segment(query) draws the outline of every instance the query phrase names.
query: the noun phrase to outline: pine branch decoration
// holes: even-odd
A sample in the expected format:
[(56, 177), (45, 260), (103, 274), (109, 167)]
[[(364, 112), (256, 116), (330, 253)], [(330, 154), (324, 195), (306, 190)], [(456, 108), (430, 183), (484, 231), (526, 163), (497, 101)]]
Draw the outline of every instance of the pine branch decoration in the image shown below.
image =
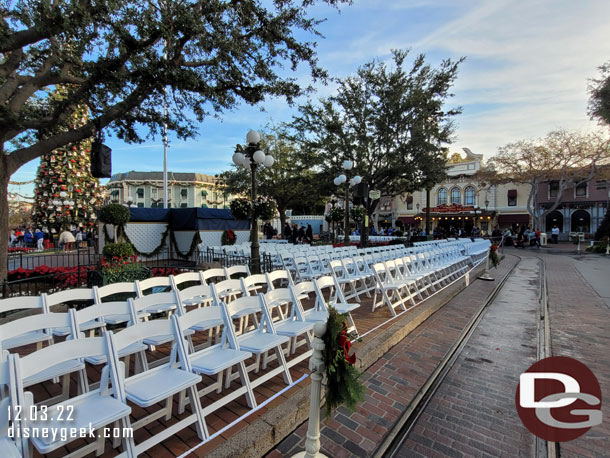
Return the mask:
[(329, 317), (327, 323), (327, 330), (324, 336), (325, 347), (324, 356), (327, 381), (325, 399), (325, 417), (329, 418), (333, 410), (340, 405), (345, 405), (354, 412), (357, 403), (365, 399), (366, 387), (359, 380), (361, 374), (356, 367), (348, 362), (343, 348), (339, 343), (342, 331), (344, 331), (345, 316), (340, 314), (334, 307), (329, 306)]

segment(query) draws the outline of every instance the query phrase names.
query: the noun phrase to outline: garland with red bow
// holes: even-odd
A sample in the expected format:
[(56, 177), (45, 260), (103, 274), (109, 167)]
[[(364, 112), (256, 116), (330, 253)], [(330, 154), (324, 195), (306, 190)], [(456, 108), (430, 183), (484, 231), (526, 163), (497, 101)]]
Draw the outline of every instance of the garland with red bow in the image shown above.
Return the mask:
[(324, 357), (327, 377), (325, 400), (325, 414), (328, 419), (333, 409), (341, 405), (345, 405), (353, 412), (358, 402), (364, 400), (366, 388), (359, 380), (361, 374), (355, 366), (356, 360), (356, 354), (349, 355), (351, 344), (346, 325), (346, 316), (342, 315), (333, 307), (329, 305), (329, 315), (326, 332), (323, 338), (325, 345)]

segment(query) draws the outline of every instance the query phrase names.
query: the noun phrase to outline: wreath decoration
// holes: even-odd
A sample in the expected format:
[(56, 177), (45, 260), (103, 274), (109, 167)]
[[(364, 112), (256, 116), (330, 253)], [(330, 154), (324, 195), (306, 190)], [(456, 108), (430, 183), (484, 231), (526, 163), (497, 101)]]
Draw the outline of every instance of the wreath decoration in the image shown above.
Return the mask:
[(333, 307), (329, 305), (329, 314), (326, 333), (323, 338), (325, 344), (324, 357), (327, 381), (325, 399), (325, 417), (329, 418), (334, 408), (345, 404), (350, 410), (354, 411), (357, 403), (365, 399), (366, 387), (359, 380), (361, 374), (354, 365), (356, 361), (356, 355), (349, 355), (351, 344), (347, 332), (346, 317), (342, 315)]
[(234, 245), (236, 241), (236, 235), (234, 231), (230, 229), (223, 231), (221, 238), (221, 245)]

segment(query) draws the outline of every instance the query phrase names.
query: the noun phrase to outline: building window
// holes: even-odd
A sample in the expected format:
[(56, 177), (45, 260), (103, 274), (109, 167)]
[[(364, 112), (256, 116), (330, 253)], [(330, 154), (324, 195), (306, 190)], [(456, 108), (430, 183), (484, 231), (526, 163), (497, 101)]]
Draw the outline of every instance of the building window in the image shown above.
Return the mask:
[(137, 198), (142, 199), (144, 198), (144, 189), (142, 188), (138, 188), (136, 192)]
[(151, 191), (151, 198), (153, 199), (157, 199), (158, 197), (158, 189), (156, 188), (152, 188)]
[(202, 206), (200, 207), (204, 208), (208, 208), (208, 205), (206, 204), (202, 204)]
[(587, 197), (588, 193), (588, 183), (586, 182), (576, 186), (575, 191), (575, 197)]
[(204, 198), (206, 198), (207, 194), (208, 194), (206, 190), (205, 189), (201, 191), (201, 196)]
[(408, 194), (406, 202), (407, 204), (407, 208), (408, 210), (412, 210), (413, 208), (413, 196)]
[(472, 187), (467, 187), (464, 192), (464, 204), (468, 206), (473, 206), (475, 203), (475, 189)]
[(187, 205), (189, 204), (185, 203), (181, 203), (180, 206), (182, 208), (187, 208)]
[(451, 204), (454, 204), (461, 205), (461, 192), (459, 188), (453, 188), (451, 191)]
[(516, 206), (517, 204), (517, 190), (509, 190), (507, 194), (508, 206)]
[(559, 190), (559, 182), (557, 181), (551, 181), (549, 184), (549, 198), (555, 198), (558, 196)]
[(188, 190), (183, 188), (182, 190), (181, 188), (181, 197), (182, 199), (186, 199), (188, 195)]
[(602, 190), (607, 189), (607, 180), (603, 179), (601, 180), (597, 180), (596, 183), (596, 189), (598, 190)]
[(447, 189), (443, 188), (441, 188), (438, 190), (437, 201), (437, 205), (446, 205), (447, 203)]
[(142, 202), (140, 202), (137, 204), (138, 208), (142, 208), (144, 207), (144, 203)]

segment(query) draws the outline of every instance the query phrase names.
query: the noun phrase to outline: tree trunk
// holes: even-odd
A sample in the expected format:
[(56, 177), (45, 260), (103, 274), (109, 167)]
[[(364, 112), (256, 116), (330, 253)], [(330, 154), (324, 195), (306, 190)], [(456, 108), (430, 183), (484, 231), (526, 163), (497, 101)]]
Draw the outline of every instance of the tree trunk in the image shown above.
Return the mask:
[(278, 206), (278, 210), (280, 222), (280, 228), (278, 232), (278, 236), (279, 234), (283, 240), (284, 236), (284, 229), (286, 222), (286, 208)]
[(1, 163), (0, 172), (0, 282), (6, 281), (7, 275), (8, 239), (9, 241), (8, 233), (11, 228), (9, 228), (9, 216), (8, 193), (8, 187), (10, 176), (7, 172), (6, 156), (0, 149), (0, 159)]

